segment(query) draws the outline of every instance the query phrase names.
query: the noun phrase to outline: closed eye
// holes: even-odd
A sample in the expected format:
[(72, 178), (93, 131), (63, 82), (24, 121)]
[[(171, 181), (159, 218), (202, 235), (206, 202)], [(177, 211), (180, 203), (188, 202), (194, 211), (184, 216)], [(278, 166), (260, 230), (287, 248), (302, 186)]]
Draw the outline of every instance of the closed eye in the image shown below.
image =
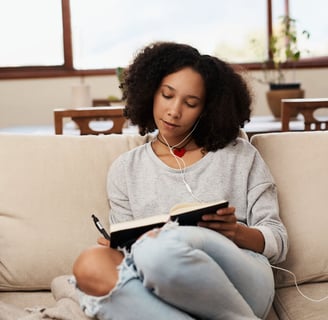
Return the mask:
[(187, 101), (185, 102), (187, 106), (193, 108), (197, 106), (197, 103), (191, 103)]
[(193, 98), (189, 98), (185, 100), (186, 105), (191, 108), (193, 108), (197, 107), (197, 106), (200, 101), (200, 99), (195, 97), (191, 97)]
[(162, 96), (166, 99), (171, 99), (173, 96), (169, 94), (164, 94), (166, 93), (162, 92)]

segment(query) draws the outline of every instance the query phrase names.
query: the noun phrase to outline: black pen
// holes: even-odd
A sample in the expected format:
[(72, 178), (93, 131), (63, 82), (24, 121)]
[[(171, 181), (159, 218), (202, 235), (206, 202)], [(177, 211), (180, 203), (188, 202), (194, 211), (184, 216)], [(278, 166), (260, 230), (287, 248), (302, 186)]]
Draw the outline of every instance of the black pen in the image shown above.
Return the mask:
[(93, 214), (92, 213), (92, 217), (95, 224), (97, 228), (101, 233), (107, 240), (110, 240), (110, 236), (109, 235), (104, 228), (97, 217)]

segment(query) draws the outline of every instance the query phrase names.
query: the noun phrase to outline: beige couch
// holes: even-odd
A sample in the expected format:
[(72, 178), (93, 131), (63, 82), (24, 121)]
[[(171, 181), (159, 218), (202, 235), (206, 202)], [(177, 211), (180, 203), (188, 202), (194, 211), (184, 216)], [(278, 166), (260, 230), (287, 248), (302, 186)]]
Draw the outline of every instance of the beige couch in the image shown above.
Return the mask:
[[(58, 311), (54, 318), (61, 319), (60, 312), (65, 313), (73, 303), (77, 306), (74, 293), (62, 275), (70, 275), (73, 262), (81, 250), (95, 243), (99, 234), (92, 222), (91, 213), (95, 213), (108, 229), (108, 203), (106, 197), (106, 174), (109, 166), (118, 155), (147, 141), (147, 137), (121, 135), (99, 136), (48, 136), (0, 134), (0, 320), (9, 319), (25, 319), (27, 313), (20, 308), (42, 306), (29, 310), (39, 315), (34, 319), (41, 319), (40, 314), (46, 310)], [(290, 251), (286, 262), (280, 266), (295, 272), (302, 292), (310, 297), (318, 299), (328, 294), (328, 208), (328, 132), (317, 132), (315, 133), (280, 133), (254, 136), (252, 142), (260, 152), (271, 169), (278, 186), (282, 217), (288, 229), (290, 237)], [(268, 319), (272, 320), (277, 319), (328, 319), (328, 299), (320, 303), (311, 302), (300, 295), (294, 285), (292, 276), (284, 272), (276, 273), (277, 291), (275, 302)], [(65, 299), (63, 294), (55, 291), (63, 277), (67, 286)], [(72, 307), (66, 319), (80, 319), (84, 316)]]

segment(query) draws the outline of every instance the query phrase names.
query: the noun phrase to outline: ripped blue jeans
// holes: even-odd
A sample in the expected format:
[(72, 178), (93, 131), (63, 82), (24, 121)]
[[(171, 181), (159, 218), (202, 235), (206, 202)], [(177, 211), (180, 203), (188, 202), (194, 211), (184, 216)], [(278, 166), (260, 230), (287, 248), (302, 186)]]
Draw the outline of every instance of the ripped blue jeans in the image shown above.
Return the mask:
[(224, 319), (228, 320), (249, 319), (264, 319), (269, 311), (274, 297), (274, 285), (273, 276), (269, 262), (263, 255), (239, 248), (231, 241), (222, 235), (211, 230), (199, 227), (178, 226), (170, 224), (150, 235), (144, 234), (132, 247), (130, 253), (126, 253), (122, 263), (119, 268), (119, 280), (115, 288), (105, 296), (95, 297), (87, 295), (77, 289), (81, 306), (87, 315), (96, 317), (101, 320), (124, 320), (131, 319), (135, 320), (200, 319)]

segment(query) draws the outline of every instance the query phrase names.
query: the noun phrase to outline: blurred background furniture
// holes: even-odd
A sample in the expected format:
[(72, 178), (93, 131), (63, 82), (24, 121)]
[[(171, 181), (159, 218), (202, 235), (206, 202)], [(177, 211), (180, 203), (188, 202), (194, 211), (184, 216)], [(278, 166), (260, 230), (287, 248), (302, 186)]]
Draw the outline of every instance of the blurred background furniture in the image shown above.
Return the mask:
[(92, 101), (92, 105), (93, 107), (102, 106), (108, 106), (119, 105), (123, 105), (124, 103), (125, 102), (121, 99), (115, 97), (115, 96), (111, 96), (107, 98), (97, 99), (93, 99)]
[[(244, 129), (247, 134), (249, 139), (254, 135), (258, 134), (267, 133), (277, 133), (282, 131), (282, 125), (281, 118), (278, 118), (272, 115), (266, 116), (252, 116), (249, 122), (245, 124)], [(304, 131), (304, 124), (302, 116), (291, 118), (289, 126), (290, 127), (289, 131)]]
[[(125, 123), (126, 119), (123, 114), (124, 106), (112, 106), (108, 107), (94, 107), (86, 108), (64, 109), (54, 109), (54, 120), (55, 134), (63, 134), (63, 128), (64, 118), (70, 118), (78, 127), (80, 131), (80, 135), (86, 135), (90, 134), (95, 135), (101, 134), (122, 133), (123, 127)], [(97, 121), (99, 119), (103, 120), (96, 122), (100, 125), (94, 126), (90, 126), (93, 121)]]
[(328, 108), (328, 98), (305, 98), (301, 99), (281, 99), (281, 109), (282, 131), (290, 131), (290, 122), (293, 118), (292, 114), (298, 113), (302, 114), (304, 118), (304, 131), (317, 130), (328, 130), (328, 116), (324, 117), (316, 117), (315, 112), (316, 110), (324, 108)]
[(110, 106), (111, 104), (109, 100), (110, 99), (93, 99), (92, 102), (93, 107), (102, 106)]

